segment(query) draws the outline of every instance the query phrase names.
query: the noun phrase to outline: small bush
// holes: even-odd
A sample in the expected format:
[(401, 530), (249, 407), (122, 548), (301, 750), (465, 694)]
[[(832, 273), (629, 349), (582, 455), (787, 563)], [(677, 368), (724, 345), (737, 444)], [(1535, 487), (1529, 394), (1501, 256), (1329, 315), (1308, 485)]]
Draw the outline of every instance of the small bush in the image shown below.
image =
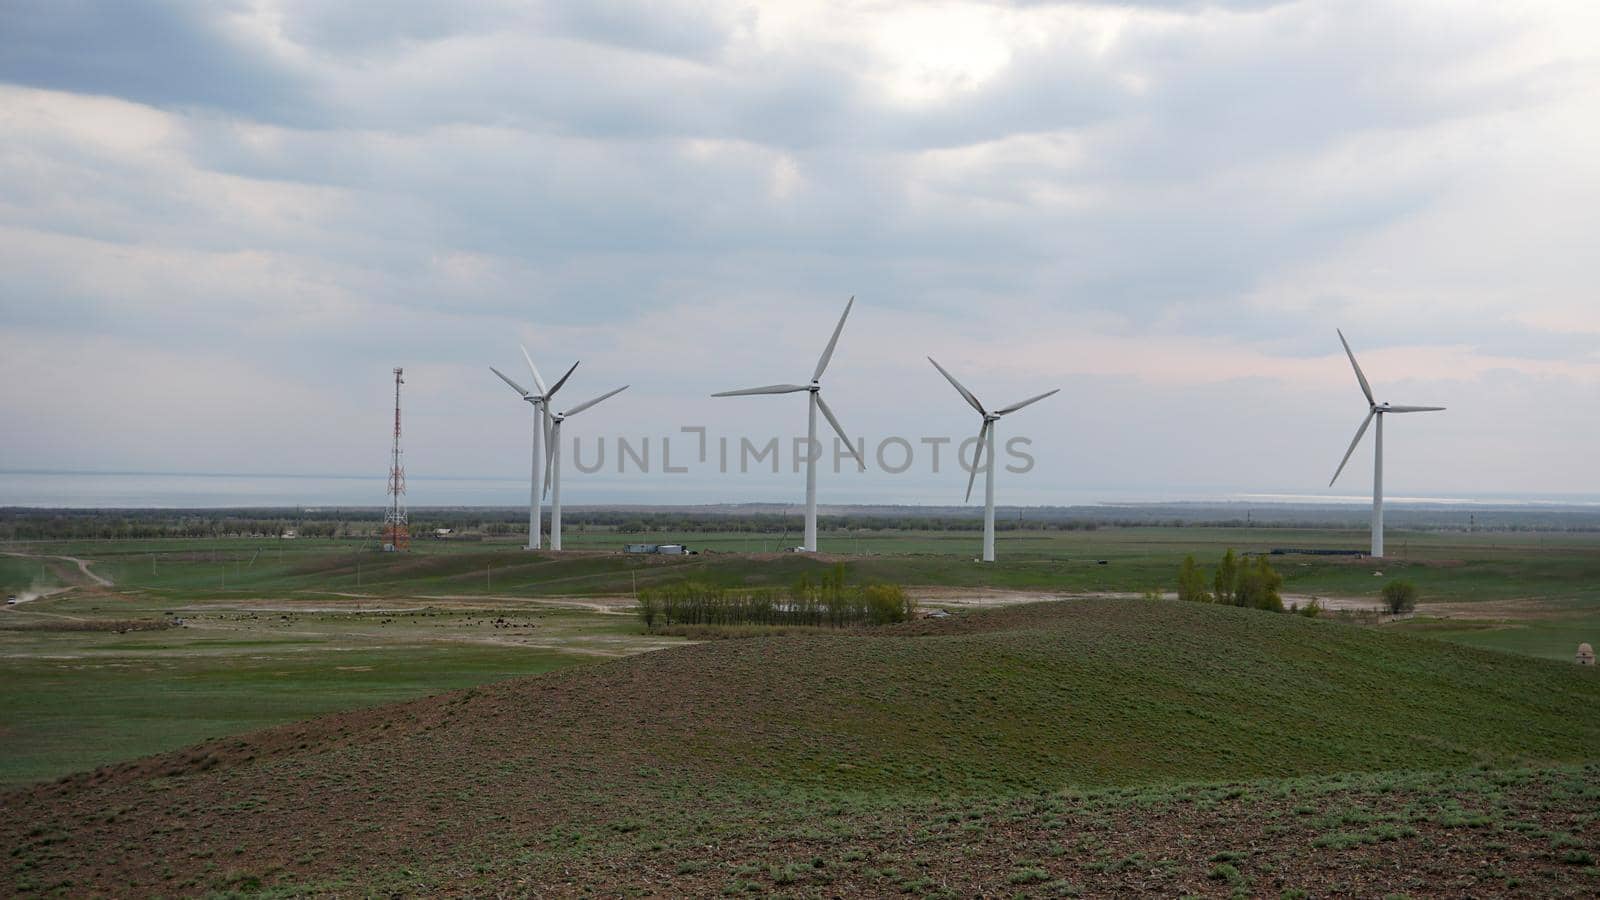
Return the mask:
[(1249, 853), (1241, 851), (1221, 851), (1211, 856), (1208, 860), (1215, 863), (1232, 862), (1247, 858)]
[(1178, 600), (1192, 602), (1211, 602), (1212, 596), (1206, 589), (1206, 575), (1197, 565), (1193, 556), (1185, 556), (1178, 575)]
[(1593, 865), (1596, 861), (1594, 856), (1587, 851), (1574, 849), (1563, 852), (1559, 858), (1562, 863), (1573, 865)]
[(1214, 867), (1208, 872), (1206, 877), (1211, 880), (1235, 883), (1242, 879), (1239, 870), (1234, 866), (1228, 863), (1223, 863)]
[(1020, 885), (1040, 883), (1050, 880), (1050, 874), (1045, 870), (1038, 867), (1022, 867), (1013, 871), (1008, 875), (1007, 880), (1010, 884)]
[(1405, 580), (1394, 580), (1385, 585), (1382, 591), (1384, 605), (1390, 615), (1400, 615), (1414, 611), (1417, 604), (1418, 590), (1414, 584)]

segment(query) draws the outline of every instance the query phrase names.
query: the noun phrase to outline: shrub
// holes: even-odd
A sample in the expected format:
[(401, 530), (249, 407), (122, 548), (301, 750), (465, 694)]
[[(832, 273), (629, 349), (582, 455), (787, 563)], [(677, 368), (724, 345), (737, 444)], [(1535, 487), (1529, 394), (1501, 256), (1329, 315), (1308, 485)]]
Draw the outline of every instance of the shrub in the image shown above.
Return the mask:
[(1050, 880), (1050, 874), (1042, 868), (1029, 866), (1016, 869), (1009, 874), (1007, 880), (1010, 884), (1019, 885), (1040, 883)]
[(1565, 864), (1574, 865), (1593, 865), (1595, 862), (1595, 857), (1589, 852), (1582, 850), (1567, 850), (1560, 857), (1560, 861)]
[(1226, 881), (1230, 883), (1235, 883), (1241, 880), (1241, 874), (1236, 867), (1228, 863), (1222, 863), (1209, 870), (1206, 877), (1211, 880), (1218, 881)]
[(1213, 580), (1213, 592), (1216, 602), (1223, 603), (1232, 603), (1235, 596), (1239, 571), (1238, 561), (1232, 548), (1228, 548), (1219, 564)]
[(1184, 560), (1180, 567), (1178, 578), (1178, 599), (1191, 602), (1212, 602), (1212, 596), (1206, 589), (1206, 579), (1204, 571), (1197, 566), (1193, 556), (1189, 554)]
[(1271, 568), (1266, 556), (1258, 556), (1253, 564), (1247, 562), (1239, 569), (1233, 602), (1236, 606), (1282, 612), (1284, 607), (1280, 592), (1284, 577)]
[(1418, 590), (1413, 583), (1403, 580), (1394, 580), (1385, 585), (1382, 591), (1382, 595), (1385, 607), (1391, 615), (1398, 615), (1414, 611), (1417, 602)]
[(1304, 606), (1295, 611), (1300, 615), (1309, 618), (1315, 618), (1321, 615), (1323, 608), (1317, 598), (1313, 598)]

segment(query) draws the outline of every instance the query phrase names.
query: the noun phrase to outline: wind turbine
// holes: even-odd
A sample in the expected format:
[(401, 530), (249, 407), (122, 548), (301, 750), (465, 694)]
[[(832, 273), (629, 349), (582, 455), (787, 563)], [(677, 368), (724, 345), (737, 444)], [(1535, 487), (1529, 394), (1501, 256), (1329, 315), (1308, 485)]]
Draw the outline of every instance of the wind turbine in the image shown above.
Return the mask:
[(566, 382), (577, 366), (577, 362), (551, 387), (547, 387), (525, 347), (519, 346), (537, 388), (537, 393), (527, 390), (494, 367), (489, 366), (493, 372), (521, 395), (522, 399), (531, 404), (533, 412), (533, 435), (531, 460), (529, 527), (529, 537), (525, 549), (536, 550), (541, 548), (541, 514), (540, 491), (542, 455), (541, 450), (541, 437), (546, 428), (545, 415), (549, 399), (555, 395)]
[(995, 558), (994, 549), (995, 531), (994, 527), (995, 499), (994, 469), (995, 457), (994, 442), (995, 424), (1000, 418), (1059, 392), (1057, 388), (991, 412), (987, 410), (975, 396), (952, 375), (929, 356), (930, 362), (983, 418), (978, 437), (966, 497), (969, 502), (981, 459), (985, 459), (986, 485), (982, 561), (993, 562)]
[(1442, 411), (1444, 407), (1390, 405), (1386, 402), (1381, 404), (1375, 401), (1373, 392), (1341, 331), (1336, 329), (1369, 406), (1369, 412), (1361, 424), (1344, 457), (1329, 484), (1330, 488), (1337, 479), (1370, 425), (1376, 417), (1373, 500), (1371, 520), (1371, 557), (1380, 558), (1384, 555), (1383, 534), (1383, 418), (1386, 413), (1408, 413), (1434, 411)]
[(566, 418), (573, 416), (627, 389), (628, 384), (565, 411), (548, 416), (548, 454), (544, 485), (545, 491), (551, 498), (550, 549), (556, 551), (562, 550), (560, 475), (561, 454), (560, 449), (561, 427)]
[(781, 384), (715, 393), (712, 397), (720, 397), (809, 392), (809, 400), (804, 548), (808, 552), (816, 552), (817, 546), (816, 493), (816, 466), (820, 448), (816, 437), (817, 413), (819, 408), (864, 471), (865, 463), (831, 409), (821, 397), (820, 380), (830, 361), (843, 327), (853, 305), (852, 295), (816, 367), (809, 384)]

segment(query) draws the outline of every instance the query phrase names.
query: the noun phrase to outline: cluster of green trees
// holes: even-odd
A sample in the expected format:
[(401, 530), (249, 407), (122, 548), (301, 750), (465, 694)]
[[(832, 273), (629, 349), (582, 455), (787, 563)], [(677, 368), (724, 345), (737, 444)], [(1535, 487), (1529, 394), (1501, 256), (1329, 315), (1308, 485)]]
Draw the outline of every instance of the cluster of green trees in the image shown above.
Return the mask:
[(1178, 578), (1178, 599), (1193, 602), (1218, 603), (1248, 608), (1283, 611), (1284, 606), (1280, 590), (1285, 579), (1271, 567), (1266, 555), (1238, 557), (1230, 547), (1219, 562), (1213, 575), (1209, 579), (1192, 555), (1186, 556), (1180, 567)]
[(814, 581), (805, 576), (789, 589), (745, 588), (724, 588), (692, 581), (639, 592), (639, 613), (646, 627), (681, 625), (755, 625), (841, 627), (890, 624), (911, 619), (916, 606), (899, 585), (887, 584), (846, 585), (842, 566)]

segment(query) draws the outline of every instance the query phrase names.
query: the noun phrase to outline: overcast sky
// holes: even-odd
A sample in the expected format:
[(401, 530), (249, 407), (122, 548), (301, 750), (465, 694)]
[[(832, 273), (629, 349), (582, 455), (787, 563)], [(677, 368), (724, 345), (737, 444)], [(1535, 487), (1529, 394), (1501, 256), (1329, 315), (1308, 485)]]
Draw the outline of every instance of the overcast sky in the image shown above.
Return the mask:
[[(406, 366), (406, 440), (414, 503), (450, 501), (437, 476), (519, 477), (528, 462), (527, 408), (485, 366), (519, 372), (521, 340), (549, 376), (582, 359), (562, 398), (572, 404), (626, 382), (632, 389), (568, 423), (568, 437), (651, 437), (656, 472), (568, 476), (568, 501), (799, 500), (795, 475), (661, 475), (659, 440), (674, 434), (674, 464), (693, 447), (680, 425), (760, 438), (804, 430), (804, 395), (711, 400), (711, 391), (807, 378), (847, 297), (858, 297), (824, 388), (845, 426), (867, 438), (972, 435), (979, 421), (923, 358), (932, 353), (993, 407), (1058, 386), (1063, 392), (1004, 421), (1001, 437), (1031, 437), (1036, 470), (1001, 479), (1001, 503), (1046, 503), (1121, 492), (1363, 494), (1371, 489), (1370, 443), (1331, 492), (1325, 486), (1366, 408), (1334, 333), (1343, 327), (1382, 400), (1450, 407), (1388, 423), (1385, 474), (1391, 495), (1600, 494), (1600, 3), (1283, 2), (991, 3), (435, 2), (0, 0), (0, 469), (373, 475), (381, 504), (394, 365)], [(822, 501), (959, 502), (965, 475), (921, 461), (909, 475), (824, 473)]]

